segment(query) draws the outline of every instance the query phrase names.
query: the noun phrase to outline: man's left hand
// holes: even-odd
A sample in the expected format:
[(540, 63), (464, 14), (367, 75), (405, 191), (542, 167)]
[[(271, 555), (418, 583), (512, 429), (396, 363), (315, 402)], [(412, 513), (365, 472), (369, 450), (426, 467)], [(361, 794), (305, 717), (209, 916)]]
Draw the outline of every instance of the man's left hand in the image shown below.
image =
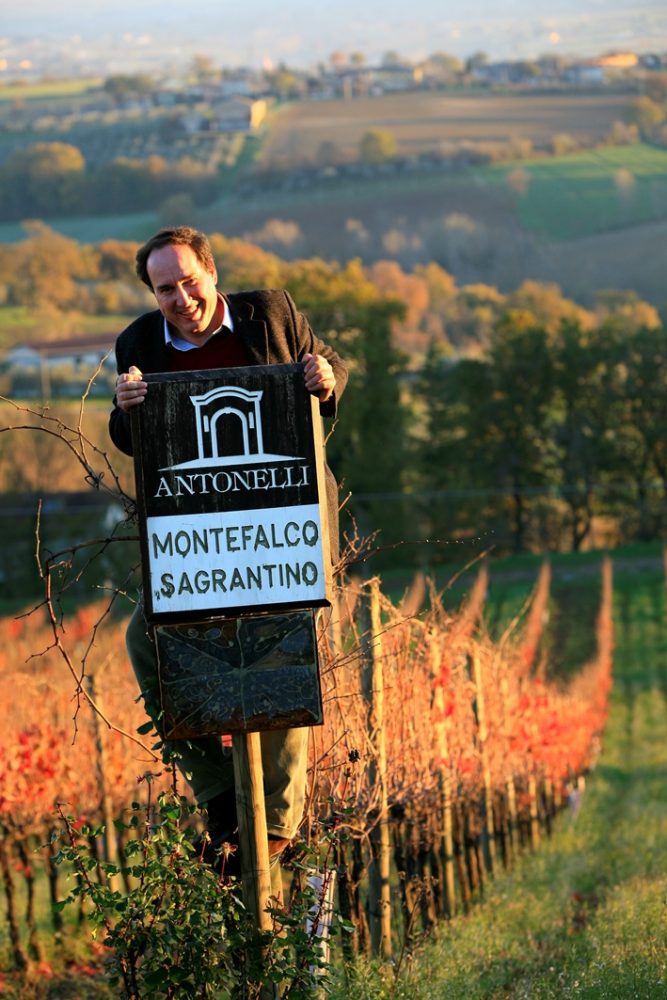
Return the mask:
[(317, 396), (320, 402), (325, 402), (333, 395), (335, 388), (335, 378), (333, 370), (327, 359), (320, 355), (314, 355), (306, 353), (301, 357), (304, 368), (305, 384), (308, 391)]

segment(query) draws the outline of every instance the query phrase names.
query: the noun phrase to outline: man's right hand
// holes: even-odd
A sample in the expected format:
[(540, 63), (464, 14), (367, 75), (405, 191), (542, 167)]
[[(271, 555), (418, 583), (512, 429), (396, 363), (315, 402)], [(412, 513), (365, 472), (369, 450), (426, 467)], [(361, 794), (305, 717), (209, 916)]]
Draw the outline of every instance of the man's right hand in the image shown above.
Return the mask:
[(122, 411), (127, 412), (132, 408), (143, 402), (147, 392), (147, 384), (142, 379), (142, 372), (136, 367), (132, 365), (127, 373), (121, 373), (118, 377), (116, 387), (116, 401), (118, 406)]

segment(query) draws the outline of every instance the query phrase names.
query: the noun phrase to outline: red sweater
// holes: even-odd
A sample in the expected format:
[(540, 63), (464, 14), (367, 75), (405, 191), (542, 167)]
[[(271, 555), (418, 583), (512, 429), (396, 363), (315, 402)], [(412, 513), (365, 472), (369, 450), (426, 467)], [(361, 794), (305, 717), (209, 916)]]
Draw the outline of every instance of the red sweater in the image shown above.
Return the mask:
[(175, 348), (169, 344), (168, 353), (170, 364), (170, 372), (204, 370), (231, 367), (242, 367), (252, 364), (252, 360), (239, 334), (226, 328), (224, 328), (199, 347), (184, 351)]

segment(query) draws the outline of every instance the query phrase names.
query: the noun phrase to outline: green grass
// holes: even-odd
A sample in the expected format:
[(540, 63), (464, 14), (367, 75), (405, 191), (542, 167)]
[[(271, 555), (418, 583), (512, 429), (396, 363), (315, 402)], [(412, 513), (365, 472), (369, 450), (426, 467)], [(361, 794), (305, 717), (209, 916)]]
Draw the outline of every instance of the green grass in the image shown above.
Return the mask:
[(536, 576), (518, 581), (503, 581), (492, 564), (490, 580), (484, 614), (484, 620), (490, 636), (497, 642), (506, 629), (516, 622), (516, 627), (521, 628), (524, 621), (528, 602), (536, 581)]
[(609, 230), (667, 218), (667, 151), (640, 144), (616, 147), (610, 146), (589, 151), (489, 168), (476, 172), (481, 181), (506, 184), (508, 177), (513, 171), (522, 170), (527, 174), (527, 190), (516, 199), (519, 220), (527, 228), (557, 239), (571, 239)]
[(2, 306), (0, 309), (0, 337), (6, 330), (31, 332), (35, 325), (34, 314), (32, 310), (27, 306)]
[(615, 610), (616, 631), (615, 682), (603, 753), (577, 812), (561, 817), (556, 834), (534, 855), (522, 857), (514, 872), (497, 877), (484, 902), (468, 917), (456, 919), (418, 954), (394, 982), (392, 973), (372, 965), (359, 965), (348, 985), (334, 990), (333, 1000), (371, 1000), (394, 997), (398, 1000), (615, 1000), (659, 1000), (667, 997), (667, 628), (664, 621), (665, 591), (660, 568), (637, 571), (616, 569)]
[[(8, 348), (22, 342), (29, 343), (34, 340), (46, 340), (42, 317), (27, 306), (0, 306), (0, 350)], [(133, 319), (133, 315), (119, 314), (91, 315), (80, 314), (68, 327), (68, 332), (63, 337), (72, 337), (110, 333), (117, 335)]]
[[(107, 239), (142, 242), (160, 227), (159, 218), (155, 212), (139, 212), (126, 214), (56, 218), (47, 220), (48, 226), (57, 232), (83, 243), (95, 244)], [(0, 223), (0, 243), (11, 243), (18, 242), (26, 238), (25, 230), (20, 222)]]
[(102, 82), (101, 78), (83, 78), (81, 79), (44, 81), (33, 83), (19, 83), (0, 86), (0, 101), (9, 101), (52, 98), (73, 97), (83, 96), (100, 87)]
[[(27, 307), (0, 307), (0, 353), (10, 349), (18, 344), (28, 344), (46, 339), (42, 316), (36, 315)], [(111, 334), (109, 343), (112, 347), (116, 336), (133, 320), (133, 316), (120, 314), (98, 315), (79, 314), (76, 319), (68, 322), (67, 330), (60, 333), (64, 339), (106, 334)]]
[[(583, 552), (549, 553), (552, 571), (552, 625), (554, 633), (558, 628), (571, 648), (558, 648), (555, 656), (560, 666), (578, 667), (591, 652), (591, 636), (583, 637), (576, 635), (582, 619), (571, 618), (580, 609), (584, 611), (585, 621), (594, 621), (599, 597), (599, 568), (605, 553), (602, 549)], [(534, 587), (544, 555), (529, 553), (494, 558), (492, 552), (489, 561), (490, 580), (485, 609), (485, 621), (491, 636), (496, 639), (515, 617), (523, 611)], [(441, 565), (434, 573), (437, 588), (443, 592), (443, 601), (446, 609), (454, 611), (469, 593), (479, 569), (479, 562), (466, 571), (460, 563)], [(626, 573), (632, 566), (659, 567), (662, 557), (662, 542), (637, 542), (620, 546), (611, 553), (617, 565)], [(382, 574), (384, 592), (399, 598), (410, 578), (406, 572), (391, 571)], [(572, 588), (571, 583), (583, 574), (587, 577)]]

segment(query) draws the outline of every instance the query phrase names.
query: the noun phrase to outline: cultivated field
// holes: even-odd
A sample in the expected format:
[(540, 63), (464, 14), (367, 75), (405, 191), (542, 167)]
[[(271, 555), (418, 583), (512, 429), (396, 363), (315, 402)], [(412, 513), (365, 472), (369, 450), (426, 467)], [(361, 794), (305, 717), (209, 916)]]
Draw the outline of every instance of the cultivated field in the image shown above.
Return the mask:
[[(206, 231), (242, 237), (288, 259), (314, 257), (344, 261), (359, 256), (365, 263), (394, 258), (407, 270), (433, 259), (454, 275), (460, 284), (484, 282), (510, 292), (526, 279), (556, 281), (568, 296), (589, 306), (600, 288), (630, 289), (659, 307), (664, 303), (664, 232), (667, 216), (667, 151), (640, 144), (628, 146), (603, 146), (556, 157), (544, 155), (486, 168), (373, 172), (371, 176), (312, 178), (312, 186), (222, 194), (216, 203), (192, 211), (190, 221)], [(387, 128), (397, 137), (400, 155), (465, 143), (493, 145), (530, 141), (537, 147), (560, 133), (599, 140), (608, 134), (614, 121), (626, 118), (631, 96), (608, 94), (530, 95), (412, 93), (379, 98), (292, 104), (274, 114), (257, 164), (313, 161), (322, 142), (333, 142), (341, 158), (356, 157), (361, 136), (371, 125)], [(167, 220), (156, 211), (123, 215), (49, 220), (55, 230), (93, 244), (107, 238), (142, 241)], [(11, 243), (25, 235), (19, 223), (0, 225), (0, 240)]]
[[(499, 185), (483, 185), (466, 175), (441, 174), (393, 179), (359, 180), (299, 194), (268, 193), (251, 199), (230, 200), (206, 210), (207, 225), (230, 236), (240, 236), (252, 239), (255, 231), (272, 218), (294, 221), (303, 235), (298, 256), (319, 256), (342, 259), (360, 255), (366, 259), (392, 256), (387, 250), (381, 253), (383, 236), (392, 229), (401, 228), (414, 234), (424, 222), (432, 222), (453, 213), (464, 213), (483, 220), (486, 226), (499, 227), (516, 225), (514, 199), (511, 191)], [(290, 246), (284, 246), (283, 251), (290, 256)], [(377, 243), (378, 253), (372, 253)]]
[(527, 267), (527, 276), (537, 279), (558, 282), (570, 297), (581, 303), (590, 304), (597, 289), (622, 289), (634, 291), (641, 297), (660, 307), (664, 305), (667, 295), (665, 288), (665, 247), (667, 243), (667, 220), (628, 227), (566, 241), (540, 241), (539, 253)]
[(517, 205), (518, 218), (524, 227), (544, 234), (553, 239), (569, 239), (667, 217), (667, 150), (653, 148), (643, 143), (627, 146), (611, 146), (555, 157), (524, 162), (520, 167), (493, 167), (479, 172), (480, 180), (505, 186), (513, 180), (517, 183), (517, 169), (523, 173)]
[(414, 155), (454, 143), (503, 143), (513, 139), (528, 139), (537, 145), (545, 145), (558, 133), (567, 133), (576, 138), (590, 137), (599, 140), (608, 134), (614, 122), (626, 118), (631, 99), (629, 95), (606, 94), (552, 94), (482, 95), (423, 92), (342, 101), (304, 102), (285, 107), (273, 119), (270, 136), (264, 148), (260, 165), (288, 165), (315, 159), (322, 143), (333, 142), (341, 158), (354, 158), (360, 140), (366, 130), (374, 126), (390, 130), (396, 138), (400, 155)]
[(0, 101), (13, 102), (19, 100), (47, 100), (51, 99), (81, 97), (100, 87), (102, 83), (101, 78), (89, 78), (57, 81), (53, 80), (28, 84), (8, 84), (0, 87)]

